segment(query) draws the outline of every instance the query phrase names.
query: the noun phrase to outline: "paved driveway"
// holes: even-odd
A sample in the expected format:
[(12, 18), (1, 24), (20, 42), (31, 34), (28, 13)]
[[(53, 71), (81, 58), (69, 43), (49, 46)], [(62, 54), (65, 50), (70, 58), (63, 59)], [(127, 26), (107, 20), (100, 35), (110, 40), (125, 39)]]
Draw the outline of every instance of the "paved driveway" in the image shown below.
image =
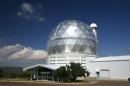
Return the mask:
[(118, 80), (102, 80), (98, 81), (98, 82), (91, 85), (87, 85), (90, 86), (130, 86), (130, 82), (126, 81)]

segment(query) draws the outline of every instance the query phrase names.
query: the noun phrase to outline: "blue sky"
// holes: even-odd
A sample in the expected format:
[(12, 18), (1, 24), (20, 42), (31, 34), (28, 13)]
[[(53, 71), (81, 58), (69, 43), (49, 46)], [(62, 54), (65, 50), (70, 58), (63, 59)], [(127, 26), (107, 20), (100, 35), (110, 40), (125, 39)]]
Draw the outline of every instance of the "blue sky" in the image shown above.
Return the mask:
[(117, 55), (129, 55), (130, 53), (130, 49), (129, 51), (130, 45), (130, 1), (128, 0), (0, 0), (0, 66), (29, 66), (34, 64), (46, 62), (43, 60), (46, 56), (46, 47), (47, 39), (50, 33), (61, 21), (74, 19), (82, 21), (88, 24), (89, 25), (93, 22), (97, 24), (98, 28), (97, 27), (98, 39), (98, 44), (97, 55), (100, 57), (104, 56)]

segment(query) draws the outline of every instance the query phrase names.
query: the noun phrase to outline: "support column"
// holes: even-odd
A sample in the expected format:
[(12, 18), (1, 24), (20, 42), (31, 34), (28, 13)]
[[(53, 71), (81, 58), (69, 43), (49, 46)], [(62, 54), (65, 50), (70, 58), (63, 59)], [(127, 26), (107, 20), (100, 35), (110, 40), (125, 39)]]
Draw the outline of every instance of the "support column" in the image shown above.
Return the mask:
[(43, 79), (43, 72), (42, 74), (42, 81)]
[(48, 79), (48, 72), (47, 74), (47, 81)]
[(36, 73), (37, 77), (37, 81), (38, 79), (38, 68), (36, 71), (37, 75)]
[(56, 58), (55, 62), (57, 65), (57, 55)]
[(81, 56), (79, 56), (80, 60), (80, 65), (81, 63)]
[(32, 77), (33, 71), (31, 71), (31, 81), (32, 79), (33, 75)]
[(67, 57), (67, 66), (69, 64), (68, 55)]
[(43, 74), (43, 77), (45, 81), (45, 74)]

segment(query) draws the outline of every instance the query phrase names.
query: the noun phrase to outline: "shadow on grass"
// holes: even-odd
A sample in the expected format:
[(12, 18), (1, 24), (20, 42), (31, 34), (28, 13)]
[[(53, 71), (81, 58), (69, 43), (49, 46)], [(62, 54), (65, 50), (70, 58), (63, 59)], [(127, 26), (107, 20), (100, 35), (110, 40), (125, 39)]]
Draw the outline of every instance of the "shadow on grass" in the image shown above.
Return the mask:
[(88, 82), (90, 81), (84, 80), (76, 80), (74, 81), (61, 81), (61, 83), (79, 83)]
[(14, 79), (8, 78), (2, 78), (1, 77), (0, 82), (5, 82), (18, 81), (31, 81), (29, 79), (25, 79), (15, 78)]
[(64, 83), (75, 83), (78, 82), (76, 83), (83, 82), (85, 81), (81, 80), (76, 80), (74, 81), (61, 81)]

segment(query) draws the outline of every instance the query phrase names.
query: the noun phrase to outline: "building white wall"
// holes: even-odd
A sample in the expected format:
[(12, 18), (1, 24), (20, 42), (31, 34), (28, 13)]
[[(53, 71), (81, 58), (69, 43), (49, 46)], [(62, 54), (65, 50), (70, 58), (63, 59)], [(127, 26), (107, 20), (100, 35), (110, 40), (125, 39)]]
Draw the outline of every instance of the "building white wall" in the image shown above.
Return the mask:
[[(130, 76), (130, 61), (128, 60), (117, 60), (113, 61), (96, 61), (98, 62), (94, 61), (90, 61), (88, 65), (87, 66), (88, 70), (91, 72), (90, 76), (93, 77), (97, 77), (96, 71), (99, 71), (101, 74), (101, 70), (109, 70), (110, 73), (109, 78), (118, 79), (128, 79)], [(100, 78), (101, 77), (105, 75), (100, 74)]]
[(48, 58), (46, 62), (48, 63), (46, 64), (51, 64), (55, 65), (53, 64), (57, 65), (57, 64), (62, 66), (66, 66), (66, 64), (68, 64), (72, 62), (79, 63), (81, 63), (83, 67), (87, 68), (86, 67), (86, 63), (88, 63), (85, 61), (91, 61), (89, 60), (95, 59), (96, 56), (94, 55), (78, 54), (74, 53), (75, 54), (60, 54), (52, 55), (48, 56)]
[[(78, 55), (74, 55), (74, 57), (72, 56), (73, 57), (69, 57), (67, 54), (67, 58), (65, 54), (64, 56), (62, 55), (58, 55), (57, 57), (53, 58), (49, 58), (49, 61), (47, 58), (48, 62), (47, 60), (48, 63), (45, 65), (46, 64), (42, 65), (44, 64), (40, 65), (42, 64), (35, 65), (27, 68), (24, 68), (24, 70), (30, 69), (36, 66), (40, 66), (39, 65), (46, 68), (53, 69), (55, 68), (56, 70), (55, 65), (57, 68), (61, 66), (65, 66), (68, 62), (69, 65), (69, 62), (72, 62), (68, 60), (72, 59), (73, 62), (76, 58), (77, 59), (79, 60), (74, 62), (78, 63), (77, 62), (81, 63), (83, 67), (87, 68), (87, 71), (88, 69), (90, 73), (91, 71), (90, 76), (91, 77), (97, 77), (97, 76), (96, 72), (100, 72), (100, 77), (106, 77), (114, 79), (126, 79), (130, 78), (130, 56), (116, 56), (110, 57), (96, 58), (96, 56), (87, 56), (85, 57), (84, 55), (80, 55), (80, 56), (75, 58), (75, 56), (79, 56)], [(64, 57), (62, 58), (56, 58), (58, 57)], [(52, 63), (57, 63), (55, 64), (50, 64)], [(65, 58), (65, 62), (64, 60)], [(53, 61), (54, 60), (56, 61)], [(84, 63), (86, 64), (83, 64)]]
[(66, 55), (61, 54), (63, 55), (55, 55), (49, 58), (48, 60), (48, 64), (52, 64), (56, 65), (58, 64), (62, 66), (66, 66), (64, 65), (71, 63), (69, 62), (81, 63), (83, 67), (87, 68), (87, 71), (88, 69), (90, 73), (91, 71), (90, 77), (97, 77), (96, 71), (97, 72), (98, 70), (100, 74), (98, 75), (101, 77), (105, 77), (105, 76), (109, 78), (118, 79), (126, 79), (130, 78), (130, 56), (114, 56), (110, 57), (96, 58), (96, 56), (91, 56), (93, 55), (89, 56), (82, 55), (80, 54), (68, 55), (64, 54)]

